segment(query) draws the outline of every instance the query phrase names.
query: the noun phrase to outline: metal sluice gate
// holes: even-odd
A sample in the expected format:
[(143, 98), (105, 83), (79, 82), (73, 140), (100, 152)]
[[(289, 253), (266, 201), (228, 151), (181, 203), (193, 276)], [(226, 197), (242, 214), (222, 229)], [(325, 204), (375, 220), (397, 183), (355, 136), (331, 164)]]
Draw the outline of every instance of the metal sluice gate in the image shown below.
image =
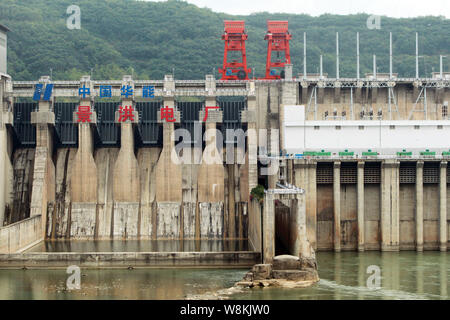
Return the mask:
[(242, 111), (247, 110), (247, 102), (246, 97), (218, 97), (217, 100), (218, 105), (223, 113), (223, 121), (221, 127), (222, 134), (224, 138), (225, 143), (237, 143), (237, 138), (234, 139), (234, 141), (228, 141), (227, 136), (227, 130), (236, 130), (241, 129), (245, 131), (246, 127), (242, 121)]
[(36, 131), (35, 127), (31, 122), (31, 113), (37, 110), (39, 104), (32, 102), (25, 102), (23, 103), (14, 103), (14, 125), (13, 127), (16, 139), (20, 147), (34, 147), (36, 144)]
[(101, 147), (112, 147), (120, 145), (120, 131), (118, 126), (115, 122), (115, 113), (121, 103), (119, 101), (115, 102), (95, 102), (94, 109), (97, 113), (97, 128), (95, 136), (95, 142), (96, 146)]
[(58, 145), (67, 147), (74, 146), (78, 145), (78, 127), (73, 121), (73, 114), (77, 109), (78, 103), (58, 103), (58, 102), (54, 104), (55, 122), (55, 128), (57, 140)]
[(136, 108), (139, 114), (138, 135), (139, 143), (143, 146), (162, 146), (163, 140), (163, 132), (162, 125), (158, 121), (158, 111), (163, 105), (162, 101), (155, 101), (151, 102), (136, 102)]
[[(135, 107), (139, 117), (139, 121), (135, 133), (137, 146), (162, 146), (162, 126), (158, 123), (157, 116), (157, 112), (162, 105), (162, 101), (154, 101), (152, 102), (137, 102)], [(94, 110), (97, 114), (97, 123), (95, 133), (95, 143), (97, 147), (115, 147), (120, 146), (120, 127), (118, 123), (116, 123), (116, 113), (121, 102), (117, 101), (118, 102), (96, 102), (94, 106)]]
[[(180, 127), (188, 131), (190, 135), (190, 141), (184, 141), (184, 143), (189, 144), (202, 144), (204, 132), (204, 129), (200, 122), (200, 121), (204, 119), (199, 119), (199, 112), (204, 109), (205, 103), (203, 102), (187, 102), (177, 101), (176, 104), (180, 112), (181, 118), (181, 123)], [(196, 126), (200, 125), (200, 131), (198, 128), (196, 133)]]
[[(163, 127), (161, 122), (158, 118), (158, 112), (163, 105), (162, 100), (147, 102), (136, 102), (135, 108), (139, 115), (139, 120), (135, 132), (137, 146), (152, 147), (161, 147), (163, 142)], [(120, 127), (116, 122), (116, 112), (121, 102), (96, 102), (91, 110), (97, 112), (97, 121), (94, 132), (94, 139), (96, 147), (115, 147), (120, 146)], [(55, 120), (55, 144), (61, 147), (76, 147), (78, 143), (78, 127), (73, 118), (79, 104), (75, 102), (55, 102), (54, 106)], [(31, 113), (38, 110), (38, 104), (34, 102), (14, 103), (14, 132), (20, 147), (34, 147), (36, 143), (36, 128), (31, 122)], [(195, 102), (177, 101), (176, 105), (181, 115), (180, 124), (176, 126), (185, 129), (191, 134), (191, 139), (185, 143), (200, 143), (203, 139), (205, 128), (199, 116), (200, 111), (205, 110), (205, 102)], [(247, 102), (245, 97), (217, 97), (217, 105), (223, 113), (223, 121), (216, 126), (222, 133), (225, 140), (226, 140), (226, 129), (237, 130), (246, 128), (242, 122), (241, 115), (242, 111), (247, 109)], [(196, 123), (201, 125), (201, 135), (195, 134), (195, 127)], [(233, 143), (233, 141), (225, 141), (227, 143)], [(196, 140), (198, 135), (200, 141)]]

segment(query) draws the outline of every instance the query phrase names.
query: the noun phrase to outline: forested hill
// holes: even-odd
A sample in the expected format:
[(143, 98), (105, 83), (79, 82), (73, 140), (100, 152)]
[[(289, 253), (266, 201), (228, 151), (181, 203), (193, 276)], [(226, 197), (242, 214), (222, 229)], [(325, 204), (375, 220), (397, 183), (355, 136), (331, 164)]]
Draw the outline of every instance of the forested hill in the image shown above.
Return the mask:
[[(288, 20), (293, 39), (291, 43), (291, 51), (295, 74), (303, 70), (303, 32), (307, 31), (308, 45), (308, 72), (318, 72), (320, 54), (324, 55), (324, 71), (331, 77), (335, 77), (335, 43), (336, 31), (340, 31), (341, 77), (356, 77), (356, 32), (360, 32), (361, 42), (361, 74), (372, 71), (373, 54), (377, 55), (379, 72), (389, 72), (389, 32), (393, 32), (394, 46), (394, 71), (406, 77), (415, 75), (415, 32), (419, 31), (421, 76), (439, 70), (439, 55), (448, 55), (444, 64), (448, 72), (450, 63), (450, 20), (442, 17), (425, 17), (410, 19), (381, 18), (381, 30), (369, 30), (367, 26), (368, 14), (343, 16), (331, 15), (312, 17), (307, 15), (258, 13), (247, 16), (234, 16), (197, 7), (182, 1), (153, 2), (149, 1), (117, 0), (0, 0), (0, 23), (10, 28), (8, 47), (8, 72), (16, 80), (37, 80), (40, 76), (49, 74), (52, 67), (54, 80), (80, 79), (81, 75), (92, 73), (94, 79), (120, 79), (122, 75), (134, 73), (136, 79), (162, 79), (165, 74), (174, 72), (177, 79), (203, 79), (205, 74), (209, 74), (221, 66), (223, 54), (223, 42), (221, 38), (224, 19), (242, 19), (246, 21), (248, 35), (247, 50), (249, 67), (256, 68), (256, 76), (263, 76), (267, 43), (264, 39), (267, 20)], [(67, 8), (74, 4), (81, 8), (81, 30), (69, 30), (66, 26)]]

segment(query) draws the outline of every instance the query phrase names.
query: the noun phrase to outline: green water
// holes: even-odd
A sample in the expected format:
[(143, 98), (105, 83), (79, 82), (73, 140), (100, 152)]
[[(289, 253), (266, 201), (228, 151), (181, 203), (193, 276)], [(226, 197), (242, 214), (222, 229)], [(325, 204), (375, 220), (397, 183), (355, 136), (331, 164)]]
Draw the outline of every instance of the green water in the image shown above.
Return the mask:
[[(325, 299), (329, 300), (352, 299), (368, 299), (372, 300), (385, 299), (391, 300), (400, 299), (442, 299), (449, 300), (450, 262), (450, 257), (449, 253), (431, 252), (422, 253), (410, 252), (392, 253), (370, 252), (360, 254), (351, 252), (337, 254), (331, 253), (318, 253), (318, 259), (320, 282), (312, 287), (304, 289), (283, 290), (274, 288), (269, 290), (265, 289), (254, 290), (232, 296), (236, 299), (250, 298), (255, 299), (309, 299), (316, 300)], [(368, 266), (378, 266), (381, 273), (381, 283), (380, 288), (368, 287), (367, 282), (372, 273), (367, 273)]]
[[(429, 252), (421, 254), (413, 252), (389, 253), (370, 252), (361, 254), (351, 252), (338, 254), (330, 253), (318, 253), (319, 274), (322, 280), (313, 287), (304, 289), (278, 289), (274, 288), (256, 289), (247, 289), (231, 294), (226, 294), (228, 288), (241, 279), (247, 270), (224, 269), (146, 269), (124, 270), (120, 269), (100, 270), (82, 270), (81, 290), (67, 291), (66, 286), (67, 275), (64, 270), (0, 270), (0, 299), (197, 299), (225, 298), (232, 299), (444, 299), (449, 300), (450, 258), (449, 253)], [(381, 288), (367, 288), (367, 281), (370, 276), (367, 272), (368, 266), (378, 266), (381, 272)]]

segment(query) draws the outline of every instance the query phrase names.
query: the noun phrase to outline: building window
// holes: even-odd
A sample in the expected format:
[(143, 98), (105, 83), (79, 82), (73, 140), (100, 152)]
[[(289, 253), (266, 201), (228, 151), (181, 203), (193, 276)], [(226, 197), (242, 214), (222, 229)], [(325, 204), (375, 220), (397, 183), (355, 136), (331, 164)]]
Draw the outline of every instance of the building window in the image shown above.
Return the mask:
[(448, 106), (449, 105), (445, 104), (443, 105), (442, 106), (442, 118), (445, 119), (448, 117)]
[(438, 130), (442, 130), (443, 128), (443, 126), (442, 125), (438, 125), (437, 128)]
[(391, 130), (395, 130), (395, 125), (390, 125), (389, 129)]
[(359, 126), (358, 128), (359, 130), (363, 130), (366, 128), (363, 126)]
[(314, 130), (320, 130), (320, 126), (314, 126)]
[(414, 128), (415, 130), (419, 130), (420, 128), (420, 126), (419, 125), (415, 125)]
[(336, 126), (335, 129), (337, 130), (341, 130), (341, 126)]

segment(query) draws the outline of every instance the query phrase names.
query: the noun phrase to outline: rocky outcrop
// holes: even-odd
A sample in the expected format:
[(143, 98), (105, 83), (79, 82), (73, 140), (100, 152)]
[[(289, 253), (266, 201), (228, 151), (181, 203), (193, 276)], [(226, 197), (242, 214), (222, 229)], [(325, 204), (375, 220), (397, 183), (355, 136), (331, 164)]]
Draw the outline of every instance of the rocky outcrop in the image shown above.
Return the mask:
[(241, 287), (247, 287), (251, 288), (256, 287), (278, 287), (295, 288), (308, 287), (319, 281), (316, 261), (314, 257), (299, 257), (287, 255), (275, 256), (272, 264), (258, 264), (253, 266), (252, 270), (245, 275), (243, 280), (237, 283), (236, 286)]

